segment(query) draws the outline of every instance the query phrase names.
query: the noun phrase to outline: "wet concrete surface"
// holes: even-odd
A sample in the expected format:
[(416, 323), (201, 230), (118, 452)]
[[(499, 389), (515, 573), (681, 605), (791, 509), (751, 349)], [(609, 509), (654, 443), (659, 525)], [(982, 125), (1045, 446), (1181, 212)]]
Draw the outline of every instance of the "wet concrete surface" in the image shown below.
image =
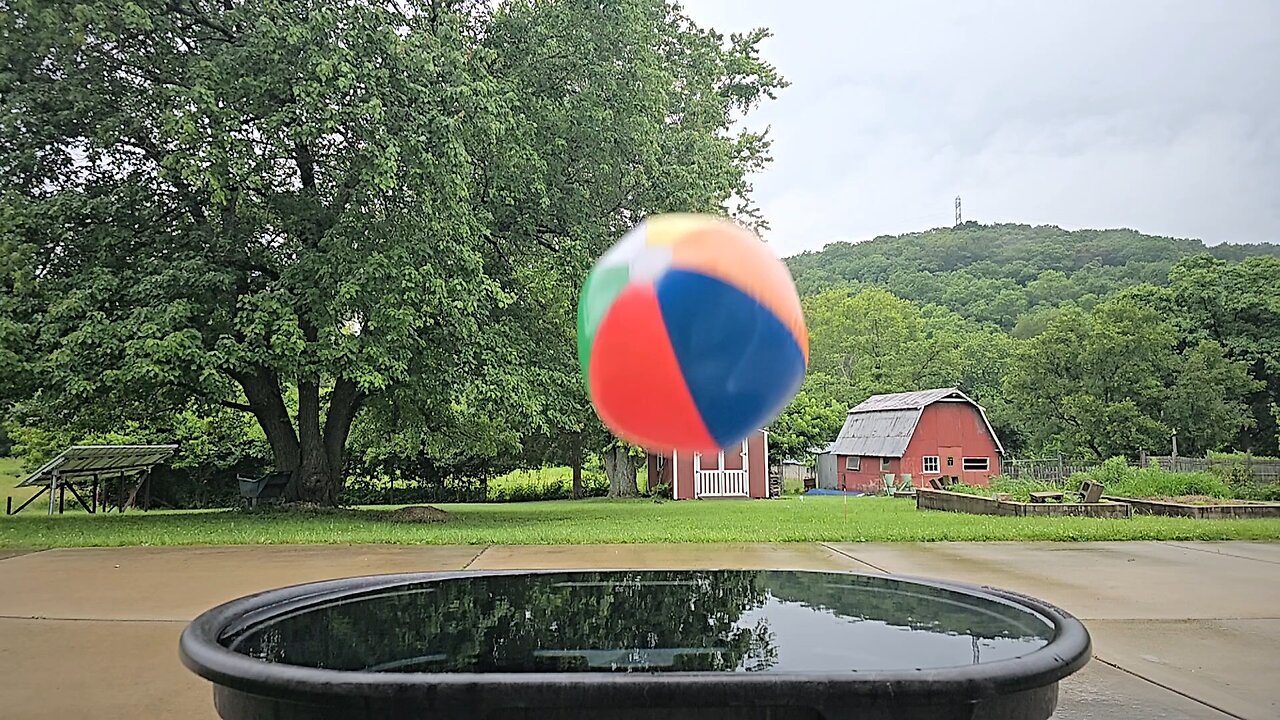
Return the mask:
[(1124, 671), (1095, 660), (1080, 671), (1059, 683), (1059, 701), (1052, 720), (1231, 720), (1232, 716), (1207, 706), (1202, 703), (1134, 676)]
[(1095, 656), (1099, 661), (1111, 663), (1153, 683), (1177, 690), (1206, 704), (1243, 718), (1280, 718), (1280, 619), (1189, 619), (1185, 620), (1137, 621), (1086, 621), (1095, 645)]
[[(1280, 718), (1280, 638), (1275, 637), (1280, 619), (1280, 571), (1273, 559), (1280, 555), (1280, 544), (1248, 543), (1101, 542), (1097, 543), (996, 543), (832, 544), (828, 546), (891, 573), (942, 578), (1009, 589), (1046, 600), (1081, 618), (1092, 633), (1095, 661), (1089, 666), (1092, 672), (1109, 665), (1128, 677), (1113, 679), (1125, 692), (1112, 695), (1107, 707), (1128, 694), (1136, 699), (1122, 712), (1079, 715), (1080, 707), (1102, 701), (1088, 693), (1084, 673), (1067, 685), (1057, 717), (1167, 717), (1153, 709), (1156, 698), (1179, 694), (1201, 707), (1199, 717)], [(1065, 692), (1067, 686), (1079, 689), (1073, 699)]]
[(0, 616), (111, 620), (160, 620), (187, 621), (212, 606), (253, 593), (306, 582), (358, 575), (457, 569), (467, 566), (485, 547), (481, 546), (405, 546), (383, 545), (315, 546), (118, 547), (114, 548), (57, 549), (5, 560), (0, 568), (7, 589), (0, 589)]
[(1157, 719), (1280, 718), (1280, 543), (1060, 543), (824, 544), (548, 546), (275, 546), (67, 549), (0, 557), (0, 716), (19, 718), (214, 718), (209, 685), (180, 666), (176, 641), (185, 622), (209, 607), (237, 597), (285, 585), (353, 575), (448, 569), (691, 568), (840, 569), (931, 577), (996, 586), (1043, 598), (1082, 618), (1092, 633), (1096, 660), (1061, 684), (1057, 720), (1092, 718)]
[(832, 548), (892, 573), (942, 578), (987, 585), (1029, 594), (1058, 605), (1085, 619), (1280, 618), (1280, 573), (1274, 565), (1247, 555), (1259, 554), (1253, 543), (1239, 543), (1239, 552), (1224, 553), (1231, 545), (1213, 542), (1219, 552), (1204, 552), (1187, 543), (1179, 546), (1159, 542), (1017, 543), (829, 544)]
[(749, 569), (868, 570), (872, 569), (839, 552), (818, 544), (802, 543), (779, 544), (635, 545), (543, 546), (493, 546), (484, 551), (469, 568), (474, 570), (593, 569)]
[(0, 717), (16, 720), (67, 720), (72, 718), (131, 719), (138, 720), (186, 718), (216, 720), (210, 685), (189, 672), (178, 660), (177, 644), (185, 622), (146, 622), (0, 619)]

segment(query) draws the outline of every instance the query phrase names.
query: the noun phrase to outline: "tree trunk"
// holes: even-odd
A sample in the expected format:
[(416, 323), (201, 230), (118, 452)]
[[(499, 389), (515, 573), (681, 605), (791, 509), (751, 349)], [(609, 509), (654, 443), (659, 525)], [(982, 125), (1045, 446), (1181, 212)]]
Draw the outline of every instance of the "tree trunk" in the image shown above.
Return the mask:
[(636, 475), (637, 471), (636, 465), (625, 448), (620, 446), (615, 446), (605, 451), (602, 456), (604, 467), (610, 484), (608, 496), (612, 498), (622, 498), (639, 497)]
[(298, 434), (300, 446), (300, 460), (298, 468), (287, 491), (287, 499), (313, 502), (326, 506), (337, 505), (337, 487), (322, 438), (320, 420), (319, 386), (314, 382), (301, 380), (298, 384)]
[(296, 431), (285, 406), (280, 382), (272, 371), (259, 369), (251, 373), (239, 373), (231, 375), (243, 388), (253, 412), (272, 447), (275, 469), (293, 473), (284, 497), (289, 500), (312, 502), (326, 506), (336, 506), (345, 478), (345, 447), (351, 426), (365, 398), (352, 381), (342, 378), (336, 382), (329, 399), (329, 405), (322, 428), (319, 384), (309, 381), (298, 382), (299, 399)]
[(582, 467), (583, 463), (581, 435), (575, 435), (572, 446), (571, 453), (571, 464), (572, 476), (571, 495), (572, 499), (580, 499), (584, 497), (585, 493), (583, 485)]
[(272, 449), (275, 469), (282, 471), (295, 471), (299, 463), (299, 441), (283, 399), (278, 377), (270, 370), (259, 368), (250, 373), (232, 373), (231, 377), (240, 385), (249, 403), (251, 410), (263, 431)]
[(330, 471), (340, 489), (345, 479), (345, 448), (352, 424), (363, 403), (364, 395), (350, 379), (339, 378), (330, 395), (330, 401), (323, 431), (323, 441)]

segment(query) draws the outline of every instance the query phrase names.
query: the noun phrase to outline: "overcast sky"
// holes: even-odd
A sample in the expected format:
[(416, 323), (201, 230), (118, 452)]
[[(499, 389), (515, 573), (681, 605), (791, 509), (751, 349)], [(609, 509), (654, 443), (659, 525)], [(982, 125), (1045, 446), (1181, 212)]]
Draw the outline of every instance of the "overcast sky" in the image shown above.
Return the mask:
[(1071, 0), (1053, 3), (1009, 0), (953, 2), (886, 0), (685, 0), (687, 11), (700, 24), (728, 32), (768, 26), (774, 34), (763, 54), (793, 84), (751, 117), (751, 124), (772, 126), (775, 162), (756, 179), (756, 196), (773, 228), (767, 237), (782, 256), (838, 240), (854, 241), (952, 224), (955, 196), (962, 196), (964, 218), (985, 222), (1020, 222), (1076, 228), (1131, 227), (1146, 233), (1203, 239), (1206, 243), (1280, 241), (1280, 0)]

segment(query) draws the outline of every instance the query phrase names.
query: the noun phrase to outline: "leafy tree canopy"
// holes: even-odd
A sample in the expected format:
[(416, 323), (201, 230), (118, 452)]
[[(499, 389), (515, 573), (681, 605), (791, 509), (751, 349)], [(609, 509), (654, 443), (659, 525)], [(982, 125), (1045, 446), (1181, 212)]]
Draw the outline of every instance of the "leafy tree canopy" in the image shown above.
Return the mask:
[(265, 433), (278, 467), (294, 470), (293, 496), (335, 503), (349, 434), (362, 408), (399, 409), (435, 438), (487, 417), (492, 447), (506, 444), (506, 426), (548, 416), (564, 427), (582, 424), (584, 402), (548, 400), (574, 386), (567, 361), (547, 349), (573, 343), (529, 320), (549, 303), (564, 305), (588, 259), (645, 213), (667, 210), (732, 211), (749, 222), (757, 219), (746, 177), (768, 159), (764, 136), (732, 129), (735, 120), (784, 83), (756, 54), (765, 31), (727, 38), (695, 26), (674, 4), (656, 0), (587, 3), (574, 0), (409, 0), (393, 3), (250, 0), (217, 4), (147, 0), (47, 3), (18, 0), (0, 18), (5, 72), (1, 77), (0, 172), (6, 179), (0, 227), (0, 332), (5, 350), (31, 370), (10, 393), (36, 399), (48, 421), (102, 428), (180, 410), (195, 401), (251, 413)]

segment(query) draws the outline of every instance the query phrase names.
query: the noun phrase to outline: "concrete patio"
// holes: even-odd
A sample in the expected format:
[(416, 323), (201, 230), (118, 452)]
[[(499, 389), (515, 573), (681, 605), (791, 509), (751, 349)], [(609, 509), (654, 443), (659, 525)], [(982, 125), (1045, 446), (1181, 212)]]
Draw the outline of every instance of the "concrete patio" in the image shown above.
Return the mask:
[(1039, 543), (825, 544), (548, 546), (314, 546), (122, 548), (0, 552), (0, 716), (25, 719), (100, 718), (214, 718), (209, 685), (180, 666), (176, 641), (186, 622), (212, 605), (260, 590), (314, 580), (361, 574), (454, 569), (616, 568), (757, 568), (842, 569), (934, 577), (999, 586), (1049, 600), (1084, 620), (1094, 639), (1095, 661), (1063, 684), (1057, 719), (1280, 718), (1280, 544), (1133, 542), (1063, 544)]

